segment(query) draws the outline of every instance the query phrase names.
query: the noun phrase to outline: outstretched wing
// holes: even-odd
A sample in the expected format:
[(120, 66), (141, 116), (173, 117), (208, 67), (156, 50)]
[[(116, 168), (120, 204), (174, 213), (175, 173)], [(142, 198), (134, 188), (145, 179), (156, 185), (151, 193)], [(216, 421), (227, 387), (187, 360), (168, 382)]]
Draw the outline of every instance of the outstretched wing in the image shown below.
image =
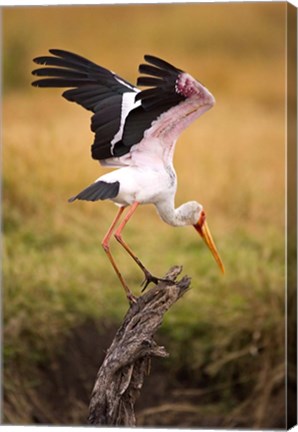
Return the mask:
[[(138, 142), (138, 146), (133, 146), (131, 150), (132, 163), (139, 165), (158, 164), (162, 163), (168, 164), (172, 162), (174, 146), (180, 133), (196, 119), (213, 106), (215, 100), (212, 94), (199, 82), (187, 73), (156, 57), (146, 55), (145, 59), (149, 64), (140, 64), (140, 72), (147, 75), (138, 78), (138, 84), (151, 87), (138, 93), (135, 100), (141, 100), (141, 106), (132, 110), (127, 117), (125, 124), (122, 138), (124, 145), (131, 146), (134, 142)], [(137, 130), (135, 126), (139, 124), (143, 125)]]
[(91, 120), (91, 129), (95, 134), (95, 139), (92, 148), (92, 157), (99, 160), (113, 157), (115, 150), (124, 154), (128, 152), (129, 148), (119, 148), (124, 146), (118, 141), (121, 137), (125, 119), (130, 110), (136, 106), (134, 101), (136, 93), (138, 89), (114, 73), (76, 54), (67, 51), (56, 49), (52, 49), (48, 51), (53, 55), (34, 58), (34, 63), (46, 66), (35, 70), (31, 73), (41, 78), (32, 83), (33, 86), (40, 87), (55, 87), (71, 88), (68, 90), (64, 91), (63, 95), (67, 100), (75, 102), (94, 113)]
[(62, 50), (50, 49), (51, 56), (38, 57), (33, 60), (37, 63), (46, 66), (33, 71), (33, 74), (41, 78), (31, 83), (38, 87), (65, 87), (70, 89), (63, 92), (63, 96), (68, 100), (76, 102), (94, 113), (91, 122), (91, 129), (95, 134), (95, 139), (91, 149), (93, 158), (99, 160), (104, 165), (110, 165), (119, 166), (137, 162), (137, 156), (142, 152), (146, 160), (146, 154), (154, 153), (157, 145), (172, 146), (180, 132), (190, 123), (213, 105), (214, 98), (203, 85), (186, 73), (160, 58), (150, 55), (145, 55), (146, 64), (140, 64), (139, 69), (140, 73), (145, 75), (138, 78), (137, 85), (151, 87), (141, 91), (114, 73), (78, 55)]
[(145, 55), (144, 58), (149, 64), (141, 64), (138, 72), (149, 75), (139, 77), (136, 85), (152, 87), (139, 92), (134, 99), (141, 102), (141, 105), (131, 110), (126, 119), (124, 127), (122, 141), (125, 146), (131, 147), (142, 140), (147, 130), (151, 128), (153, 122), (157, 120), (162, 114), (186, 99), (186, 97), (176, 91), (176, 84), (179, 77), (184, 72), (167, 62), (154, 56), (149, 55)]

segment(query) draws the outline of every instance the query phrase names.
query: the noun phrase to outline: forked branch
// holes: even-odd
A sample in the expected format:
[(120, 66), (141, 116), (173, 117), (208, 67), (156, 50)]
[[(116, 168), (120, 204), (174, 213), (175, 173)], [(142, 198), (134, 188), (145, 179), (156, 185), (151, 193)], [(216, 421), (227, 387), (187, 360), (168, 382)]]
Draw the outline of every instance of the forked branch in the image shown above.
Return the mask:
[(119, 328), (102, 364), (98, 372), (96, 380), (91, 397), (89, 409), (88, 423), (93, 425), (134, 426), (136, 422), (134, 410), (135, 401), (138, 397), (143, 384), (144, 376), (149, 373), (150, 361), (152, 357), (164, 357), (168, 356), (164, 347), (157, 345), (153, 338), (161, 324), (165, 313), (186, 291), (190, 285), (190, 277), (184, 276), (180, 281), (176, 280), (182, 269), (181, 267), (175, 266), (164, 277), (172, 282), (161, 282), (143, 295), (129, 309), (120, 328)]

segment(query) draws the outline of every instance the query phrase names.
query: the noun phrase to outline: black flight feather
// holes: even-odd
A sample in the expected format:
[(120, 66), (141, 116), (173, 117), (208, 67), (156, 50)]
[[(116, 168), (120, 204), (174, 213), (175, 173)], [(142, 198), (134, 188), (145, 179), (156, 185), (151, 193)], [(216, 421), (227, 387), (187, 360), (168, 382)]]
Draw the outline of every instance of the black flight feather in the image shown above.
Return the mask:
[(152, 64), (162, 69), (163, 69), (175, 72), (175, 73), (179, 72), (178, 73), (184, 72), (171, 64), (157, 57), (150, 55), (144, 55), (144, 58), (147, 62)]
[(142, 76), (137, 78), (137, 85), (142, 86), (155, 86), (161, 85), (163, 84), (163, 80), (158, 78), (152, 77), (146, 77)]
[(150, 75), (158, 77), (164, 77), (168, 76), (168, 71), (163, 70), (147, 64), (140, 64), (139, 67), (139, 72), (141, 73)]
[(82, 72), (73, 70), (71, 69), (67, 69), (52, 67), (43, 67), (45, 68), (36, 69), (32, 71), (32, 74), (36, 76), (51, 76), (55, 77), (74, 78), (86, 78), (86, 74)]
[(81, 200), (92, 201), (102, 200), (109, 199), (113, 198), (117, 196), (119, 192), (120, 185), (119, 181), (113, 182), (114, 183), (109, 183), (102, 181), (97, 181), (92, 184), (78, 194), (70, 198), (68, 201), (72, 202), (77, 199)]

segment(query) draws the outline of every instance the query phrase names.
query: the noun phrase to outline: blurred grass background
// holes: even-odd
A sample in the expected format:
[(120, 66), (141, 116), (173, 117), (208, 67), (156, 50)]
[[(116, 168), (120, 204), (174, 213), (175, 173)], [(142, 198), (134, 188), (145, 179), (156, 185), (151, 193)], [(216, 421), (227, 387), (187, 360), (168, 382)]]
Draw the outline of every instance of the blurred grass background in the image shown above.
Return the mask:
[[(193, 277), (192, 288), (167, 316), (161, 334), (171, 354), (164, 371), (163, 379), (172, 383), (173, 387), (197, 414), (192, 424), (186, 407), (181, 418), (171, 420), (171, 410), (179, 412), (181, 400), (168, 391), (174, 402), (164, 416), (147, 415), (145, 408), (139, 412), (140, 425), (278, 427), (284, 427), (284, 299), (285, 101), (285, 25), (286, 3), (237, 3), (52, 7), (16, 7), (3, 9), (3, 221), (4, 387), (4, 422), (23, 424), (38, 422), (36, 400), (42, 397), (40, 370), (45, 363), (58, 368), (55, 353), (62, 350), (65, 338), (86, 321), (94, 322), (98, 329), (119, 323), (128, 307), (123, 292), (99, 245), (117, 209), (109, 202), (68, 204), (68, 199), (106, 171), (89, 156), (93, 137), (89, 129), (90, 113), (60, 97), (59, 90), (31, 89), (32, 59), (54, 48), (71, 50), (113, 70), (133, 83), (137, 82), (137, 67), (145, 53), (160, 56), (196, 77), (213, 93), (217, 101), (216, 106), (183, 133), (177, 144), (174, 162), (178, 176), (177, 204), (194, 199), (204, 204), (212, 232), (226, 268), (226, 275), (222, 277), (209, 252), (191, 228), (174, 229), (163, 224), (151, 206), (141, 208), (125, 231), (125, 238), (155, 275), (163, 275), (172, 264), (183, 264), (185, 273)], [(113, 244), (113, 252), (131, 288), (137, 295), (142, 276), (135, 265), (117, 245)], [(84, 423), (86, 406), (77, 403), (75, 412), (58, 418), (52, 413), (45, 417), (51, 424)], [(203, 388), (209, 392), (207, 400), (199, 393)], [(90, 393), (94, 376), (87, 385)]]

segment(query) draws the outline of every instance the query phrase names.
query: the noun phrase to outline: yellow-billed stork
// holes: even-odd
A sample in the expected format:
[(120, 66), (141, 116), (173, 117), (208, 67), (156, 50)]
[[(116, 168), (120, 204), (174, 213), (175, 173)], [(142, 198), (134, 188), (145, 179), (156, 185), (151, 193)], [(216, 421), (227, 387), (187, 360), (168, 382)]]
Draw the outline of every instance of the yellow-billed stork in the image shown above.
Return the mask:
[[(144, 75), (138, 78), (137, 85), (151, 87), (142, 91), (114, 73), (76, 54), (61, 49), (50, 49), (50, 55), (35, 58), (33, 62), (45, 66), (31, 72), (40, 78), (32, 83), (36, 87), (56, 87), (70, 88), (63, 93), (64, 98), (77, 103), (93, 112), (91, 120), (91, 130), (96, 134), (91, 149), (93, 158), (100, 161), (103, 166), (119, 168), (98, 178), (95, 182), (73, 197), (68, 201), (81, 200), (93, 201), (109, 199), (119, 206), (118, 212), (103, 240), (102, 245), (120, 280), (130, 301), (135, 300), (110, 252), (109, 243), (113, 232), (115, 237), (144, 272), (144, 290), (150, 282), (157, 283), (161, 278), (154, 277), (146, 268), (122, 238), (122, 230), (140, 204), (154, 204), (161, 219), (171, 226), (183, 226), (192, 225), (201, 236), (211, 251), (220, 268), (224, 273), (224, 267), (213, 240), (207, 224), (205, 210), (200, 203), (192, 201), (175, 208), (174, 202), (177, 184), (176, 174), (173, 165), (173, 154), (176, 141), (180, 133), (192, 122), (213, 106), (215, 102), (213, 95), (198, 81), (188, 74), (165, 61), (152, 55), (143, 56), (147, 63), (139, 65), (139, 72)], [(120, 219), (125, 208), (131, 206), (121, 223)]]

